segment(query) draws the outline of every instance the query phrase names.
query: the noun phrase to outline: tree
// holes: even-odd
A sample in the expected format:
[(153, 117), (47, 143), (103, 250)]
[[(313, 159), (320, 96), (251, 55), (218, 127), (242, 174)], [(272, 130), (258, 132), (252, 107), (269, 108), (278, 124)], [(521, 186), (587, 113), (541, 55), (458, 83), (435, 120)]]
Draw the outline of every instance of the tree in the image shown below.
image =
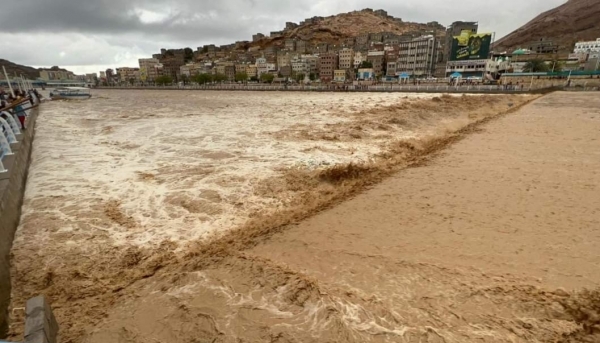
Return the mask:
[(317, 77), (315, 73), (311, 73), (309, 74), (309, 78), (311, 81), (315, 81), (317, 78)]
[(192, 77), (192, 81), (197, 83), (200, 84), (204, 84), (212, 82), (213, 78), (212, 79), (212, 75), (204, 73), (200, 74), (197, 74)]
[(217, 73), (213, 76), (213, 80), (216, 82), (220, 82), (228, 80), (228, 77), (226, 75)]
[(255, 82), (259, 81), (257, 77), (256, 76), (252, 76), (251, 78), (250, 76), (250, 81)]
[(274, 75), (267, 73), (262, 73), (260, 77), (261, 82), (268, 83), (272, 83), (275, 77)]
[(544, 61), (540, 59), (535, 59), (528, 61), (524, 66), (523, 71), (526, 72), (546, 72), (548, 69), (548, 67)]
[(128, 80), (131, 86), (133, 86), (135, 83), (135, 79), (133, 78), (131, 78)]
[(186, 85), (187, 85), (188, 82), (189, 84), (189, 80), (190, 80), (188, 76), (186, 74), (182, 74), (181, 76), (181, 80), (185, 86)]
[(373, 68), (373, 65), (371, 61), (363, 61), (360, 65), (359, 69), (360, 68)]
[(303, 73), (298, 73), (294, 75), (294, 80), (300, 83), (301, 82), (305, 79), (305, 74)]
[(235, 81), (238, 82), (246, 82), (248, 80), (248, 76), (247, 73), (243, 72), (240, 72), (235, 74)]
[(162, 75), (164, 76), (160, 76), (155, 79), (155, 83), (159, 85), (164, 85), (171, 84), (173, 81), (171, 77), (167, 75)]

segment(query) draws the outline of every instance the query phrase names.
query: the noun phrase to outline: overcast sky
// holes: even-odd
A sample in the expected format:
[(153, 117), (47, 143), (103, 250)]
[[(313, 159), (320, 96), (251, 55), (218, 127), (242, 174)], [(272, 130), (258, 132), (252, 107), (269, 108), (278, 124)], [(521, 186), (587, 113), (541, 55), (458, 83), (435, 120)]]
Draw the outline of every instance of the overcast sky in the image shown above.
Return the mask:
[(254, 0), (11, 0), (0, 5), (0, 31), (3, 39), (0, 57), (16, 63), (38, 67), (58, 65), (78, 73), (94, 72), (120, 66), (137, 66), (137, 58), (147, 57), (163, 48), (196, 47), (211, 43), (226, 44), (239, 40), (250, 40), (253, 33), (266, 32), (283, 29), (286, 21), (298, 22), (312, 16), (326, 16), (365, 8), (386, 9), (389, 14), (407, 21), (426, 22), (435, 20), (445, 25), (457, 20), (480, 21), (480, 32), (496, 32), (497, 39), (509, 33), (542, 12), (567, 2), (564, 0), (454, 0)]

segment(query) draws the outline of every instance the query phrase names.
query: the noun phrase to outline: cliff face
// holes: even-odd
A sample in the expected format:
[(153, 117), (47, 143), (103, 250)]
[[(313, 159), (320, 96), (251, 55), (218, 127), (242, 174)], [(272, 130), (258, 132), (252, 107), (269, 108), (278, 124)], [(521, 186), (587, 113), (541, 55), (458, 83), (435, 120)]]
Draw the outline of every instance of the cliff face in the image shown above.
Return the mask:
[(284, 30), (282, 36), (275, 38), (265, 38), (257, 45), (266, 46), (280, 42), (289, 38), (293, 38), (306, 41), (314, 44), (319, 43), (328, 43), (335, 44), (347, 38), (353, 38), (365, 33), (372, 33), (387, 32), (400, 35), (412, 32), (427, 32), (434, 33), (441, 35), (445, 33), (445, 27), (436, 22), (428, 23), (423, 23), (405, 22), (398, 18), (381, 14), (368, 10), (356, 11), (321, 18), (314, 18), (295, 28), (288, 30)]
[(567, 52), (572, 51), (575, 42), (585, 40), (595, 40), (600, 37), (600, 0), (569, 0), (565, 4), (541, 14), (520, 28), (511, 33), (497, 42), (494, 49), (497, 51), (508, 51), (527, 46), (529, 42), (545, 38), (553, 40), (559, 47), (561, 52)]

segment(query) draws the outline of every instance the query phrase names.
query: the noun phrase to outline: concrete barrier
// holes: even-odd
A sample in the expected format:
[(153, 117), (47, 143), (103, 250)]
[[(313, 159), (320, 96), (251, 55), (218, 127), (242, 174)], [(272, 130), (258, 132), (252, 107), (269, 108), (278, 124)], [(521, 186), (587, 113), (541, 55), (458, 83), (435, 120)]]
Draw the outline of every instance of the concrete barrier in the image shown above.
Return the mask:
[(39, 110), (37, 108), (32, 110), (28, 119), (28, 128), (22, 134), (18, 151), (3, 161), (8, 173), (4, 179), (0, 179), (0, 338), (6, 337), (8, 329), (8, 308), (10, 301), (11, 290), (10, 269), (10, 252), (15, 232), (19, 223), (25, 187), (30, 160), (31, 152), (35, 131), (35, 124)]
[(24, 343), (56, 343), (56, 339), (58, 332), (58, 325), (47, 299), (43, 296), (38, 296), (27, 301), (26, 310), (26, 320), (24, 338)]

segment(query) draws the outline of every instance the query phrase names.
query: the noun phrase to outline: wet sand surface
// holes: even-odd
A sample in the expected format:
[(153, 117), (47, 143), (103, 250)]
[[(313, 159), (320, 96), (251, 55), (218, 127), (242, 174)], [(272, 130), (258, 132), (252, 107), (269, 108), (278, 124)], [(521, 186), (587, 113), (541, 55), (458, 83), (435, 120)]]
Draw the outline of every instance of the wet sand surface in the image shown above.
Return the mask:
[[(369, 122), (394, 124), (388, 115), (409, 111), (423, 114), (393, 149), (377, 140), (370, 155), (377, 161), (343, 167), (290, 169), (265, 177), (269, 186), (257, 194), (282, 202), (274, 193), (293, 199), (268, 216), (249, 221), (242, 228), (211, 240), (185, 245), (165, 242), (158, 247), (140, 248), (139, 240), (107, 251), (101, 248), (80, 261), (63, 261), (40, 273), (27, 268), (38, 259), (50, 264), (41, 251), (36, 258), (24, 258), (35, 247), (27, 246), (23, 236), (15, 245), (17, 282), (16, 299), (41, 291), (55, 300), (66, 341), (105, 342), (449, 342), (598, 342), (600, 303), (597, 288), (600, 283), (600, 229), (600, 98), (595, 93), (553, 93), (502, 117), (481, 125), (463, 127), (487, 116), (475, 116), (482, 104), (467, 105), (448, 98), (435, 100), (437, 109), (421, 103), (410, 108), (380, 108), (370, 113)], [(355, 117), (350, 124), (277, 130), (276, 139), (287, 142), (307, 140), (353, 142), (360, 130), (371, 138), (380, 136)], [(438, 108), (447, 103), (470, 115), (450, 116), (443, 121), (427, 118), (426, 112), (445, 113)], [(498, 114), (513, 106), (514, 98), (508, 107), (494, 109)]]

